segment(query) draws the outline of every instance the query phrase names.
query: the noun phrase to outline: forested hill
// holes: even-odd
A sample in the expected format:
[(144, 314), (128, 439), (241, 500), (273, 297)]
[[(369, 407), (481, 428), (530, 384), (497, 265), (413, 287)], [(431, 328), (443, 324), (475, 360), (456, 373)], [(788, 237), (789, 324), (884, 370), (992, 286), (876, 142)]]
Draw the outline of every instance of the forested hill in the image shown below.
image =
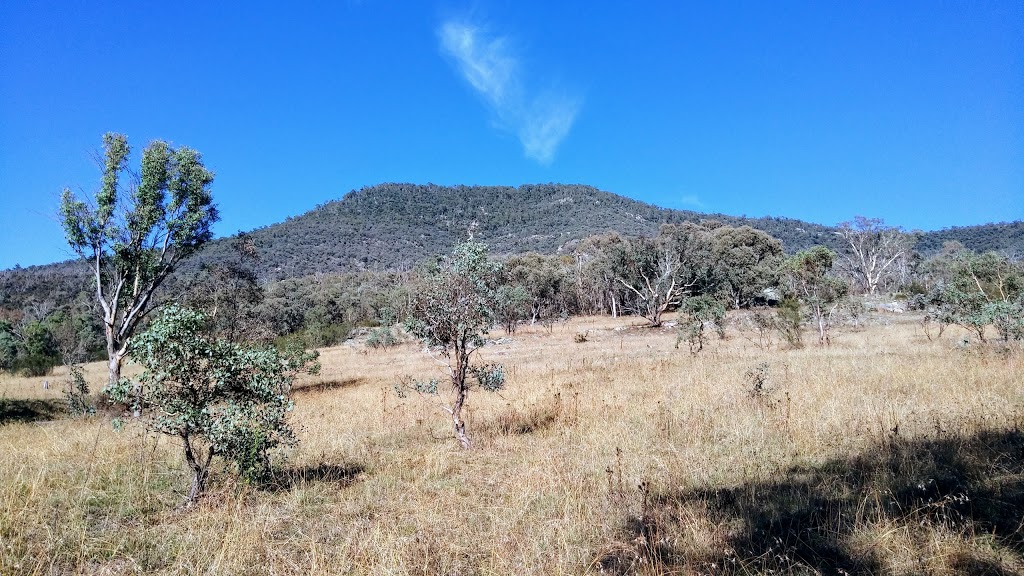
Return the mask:
[(976, 252), (996, 251), (1018, 256), (1024, 256), (1024, 221), (996, 223), (966, 227), (956, 227), (920, 234), (915, 245), (915, 249), (923, 254), (932, 254), (942, 249), (944, 242), (958, 242), (966, 248)]
[[(822, 243), (834, 246), (835, 239), (830, 228), (786, 218), (743, 218), (661, 208), (583, 185), (461, 186), (383, 184), (351, 192), (340, 200), (329, 202), (307, 213), (250, 233), (263, 255), (262, 271), (271, 279), (351, 270), (409, 268), (429, 256), (448, 251), (456, 242), (466, 239), (472, 227), (474, 237), (487, 243), (498, 254), (533, 251), (547, 253), (570, 249), (573, 242), (591, 235), (615, 231), (625, 235), (655, 235), (660, 224), (713, 219), (735, 225), (747, 224), (766, 231), (782, 240), (788, 252)], [(216, 261), (229, 257), (230, 248), (226, 242), (216, 242), (205, 250), (201, 260)]]
[[(820, 243), (840, 250), (833, 228), (782, 217), (749, 218), (666, 209), (582, 185), (549, 184), (516, 186), (450, 186), (402, 184), (382, 184), (350, 192), (339, 200), (328, 202), (304, 214), (250, 233), (261, 255), (260, 274), (266, 281), (322, 273), (409, 268), (430, 256), (449, 251), (454, 244), (467, 238), (471, 227), (475, 238), (487, 242), (497, 255), (530, 251), (546, 253), (570, 251), (574, 242), (587, 236), (615, 231), (625, 235), (655, 235), (660, 224), (713, 219), (732, 225), (750, 225), (781, 239), (788, 254)], [(926, 255), (937, 252), (946, 241), (956, 241), (975, 251), (997, 250), (1024, 255), (1024, 221), (955, 228), (917, 234), (916, 249)], [(85, 276), (87, 268), (67, 263), (0, 272), (0, 303), (15, 284), (65, 284), (69, 276)], [(192, 270), (204, 263), (222, 262), (235, 258), (230, 242), (224, 239), (211, 243), (185, 267)]]

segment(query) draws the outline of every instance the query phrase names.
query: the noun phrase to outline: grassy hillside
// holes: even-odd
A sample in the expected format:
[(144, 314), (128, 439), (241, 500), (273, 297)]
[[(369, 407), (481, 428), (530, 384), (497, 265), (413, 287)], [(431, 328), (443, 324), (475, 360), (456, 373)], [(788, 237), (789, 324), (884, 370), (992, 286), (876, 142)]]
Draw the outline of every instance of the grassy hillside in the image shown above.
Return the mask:
[[(501, 395), (475, 394), (469, 403), (469, 432), (476, 446), (467, 452), (457, 448), (444, 413), (429, 401), (396, 398), (390, 386), (400, 375), (440, 376), (438, 364), (411, 343), (382, 353), (356, 344), (323, 350), (324, 373), (303, 382), (293, 419), (302, 442), (273, 489), (255, 489), (217, 471), (209, 496), (193, 509), (180, 508), (188, 479), (175, 440), (144, 435), (131, 421), (118, 433), (107, 420), (4, 421), (0, 431), (0, 573), (7, 574), (478, 574), (1019, 574), (1024, 568), (1024, 436), (1021, 351), (957, 347), (958, 329), (929, 342), (913, 318), (877, 316), (837, 332), (833, 347), (761, 351), (734, 329), (697, 357), (675, 348), (673, 330), (637, 329), (627, 319), (583, 318), (548, 329), (527, 327), (482, 349), (482, 359), (506, 364), (510, 382)], [(40, 390), (40, 379), (0, 378), (5, 413), (49, 418), (43, 407), (59, 400), (59, 390)], [(96, 384), (103, 379), (101, 365), (88, 372)]]

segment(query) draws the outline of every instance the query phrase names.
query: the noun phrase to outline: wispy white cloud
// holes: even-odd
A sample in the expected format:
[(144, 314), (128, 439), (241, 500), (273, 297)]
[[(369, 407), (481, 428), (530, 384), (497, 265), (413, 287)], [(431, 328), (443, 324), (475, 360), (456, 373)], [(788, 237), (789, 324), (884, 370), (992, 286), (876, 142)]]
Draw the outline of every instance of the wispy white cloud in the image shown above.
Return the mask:
[(706, 208), (705, 204), (703, 203), (697, 195), (690, 194), (681, 196), (676, 199), (677, 204), (685, 206), (690, 206), (698, 208)]
[(442, 51), (451, 58), (462, 76), (482, 97), (495, 114), (498, 126), (517, 135), (526, 156), (544, 164), (551, 163), (558, 147), (570, 131), (579, 109), (579, 100), (566, 94), (548, 90), (529, 98), (524, 87), (524, 80), (519, 58), (513, 53), (506, 38), (488, 35), (475, 25), (449, 20), (440, 27), (439, 34)]

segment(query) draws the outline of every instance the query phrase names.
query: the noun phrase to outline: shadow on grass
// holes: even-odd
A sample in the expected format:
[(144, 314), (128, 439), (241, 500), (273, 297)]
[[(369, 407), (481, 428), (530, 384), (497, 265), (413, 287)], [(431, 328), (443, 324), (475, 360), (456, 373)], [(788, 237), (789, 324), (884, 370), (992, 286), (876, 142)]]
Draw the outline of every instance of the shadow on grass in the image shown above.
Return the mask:
[[(794, 467), (779, 474), (776, 480), (749, 482), (735, 487), (662, 493), (653, 488), (641, 491), (640, 514), (623, 522), (623, 540), (595, 559), (595, 567), (612, 574), (670, 574), (695, 571), (720, 574), (777, 573), (790, 574), (858, 574), (890, 572), (892, 549), (911, 552), (920, 564), (907, 568), (906, 573), (928, 573), (934, 570), (968, 574), (1018, 574), (978, 551), (999, 552), (1019, 566), (1024, 557), (1024, 433), (1019, 431), (985, 432), (973, 436), (917, 441), (892, 440), (854, 458), (833, 460), (815, 468)], [(966, 544), (950, 547), (942, 568), (929, 567), (924, 556), (936, 529)], [(719, 539), (710, 545), (689, 543), (686, 530), (692, 530), (697, 516), (703, 516)], [(902, 543), (887, 551), (886, 542), (890, 534), (897, 534)], [(863, 531), (869, 526), (876, 526), (874, 543)], [(886, 529), (886, 535), (879, 535), (878, 526)], [(979, 546), (965, 545), (974, 538)]]
[(561, 406), (558, 404), (533, 406), (523, 410), (518, 410), (514, 407), (509, 407), (491, 420), (484, 423), (481, 429), (494, 435), (505, 436), (526, 435), (549, 428), (559, 421), (561, 414)]
[(292, 394), (301, 394), (315, 392), (319, 392), (337, 389), (351, 388), (360, 385), (365, 382), (365, 378), (351, 378), (347, 379), (338, 379), (292, 388)]
[(340, 487), (346, 487), (355, 483), (361, 473), (365, 471), (365, 467), (359, 464), (348, 464), (340, 465), (323, 463), (318, 465), (295, 468), (287, 468), (276, 471), (263, 487), (270, 492), (286, 491), (316, 483), (332, 483)]
[(64, 416), (66, 411), (66, 405), (63, 400), (53, 399), (34, 399), (30, 400), (24, 399), (0, 399), (0, 425), (15, 422), (30, 422), (51, 420)]

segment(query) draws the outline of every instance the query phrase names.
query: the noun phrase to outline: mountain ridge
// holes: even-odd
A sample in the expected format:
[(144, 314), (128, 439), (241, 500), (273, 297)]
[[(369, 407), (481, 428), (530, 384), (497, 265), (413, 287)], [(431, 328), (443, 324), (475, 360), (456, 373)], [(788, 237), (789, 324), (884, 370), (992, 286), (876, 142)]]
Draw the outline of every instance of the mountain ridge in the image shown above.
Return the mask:
[[(788, 247), (805, 248), (817, 243), (834, 243), (830, 228), (820, 225), (781, 217), (745, 218), (664, 208), (580, 184), (530, 184), (518, 186), (443, 186), (431, 184), (386, 183), (355, 190), (300, 215), (247, 233), (260, 247), (272, 278), (355, 270), (409, 268), (431, 255), (447, 251), (454, 243), (468, 238), (471, 228), (475, 238), (489, 244), (493, 252), (500, 254), (528, 252), (556, 253), (587, 236), (611, 232), (627, 235), (655, 235), (660, 224), (715, 219), (731, 225), (749, 224), (780, 237)], [(211, 244), (204, 259), (220, 260), (228, 255), (223, 242)]]
[[(339, 199), (328, 201), (305, 213), (247, 233), (262, 249), (268, 278), (275, 279), (319, 273), (410, 268), (427, 257), (448, 251), (455, 243), (468, 238), (471, 227), (475, 238), (487, 243), (497, 255), (527, 252), (557, 253), (566, 251), (574, 242), (591, 235), (612, 232), (628, 235), (655, 235), (660, 224), (714, 220), (733, 226), (749, 225), (779, 238), (788, 254), (818, 244), (841, 249), (834, 227), (780, 216), (748, 217), (665, 208), (581, 184), (528, 184), (517, 186), (445, 186), (432, 184), (384, 183), (350, 191)], [(952, 228), (928, 232), (914, 232), (917, 249), (929, 255), (940, 250), (944, 242), (957, 240), (970, 249), (981, 251), (992, 249), (1024, 252), (1024, 221)], [(205, 258), (216, 261), (228, 256), (226, 242), (212, 244)]]
[[(567, 251), (574, 242), (591, 235), (615, 232), (625, 235), (655, 235), (660, 224), (714, 220), (733, 226), (749, 225), (779, 238), (788, 254), (818, 244), (841, 249), (833, 227), (780, 216), (748, 217), (665, 208), (581, 184), (526, 184), (518, 186), (486, 186), (384, 183), (352, 190), (340, 198), (323, 203), (302, 214), (246, 232), (261, 251), (263, 279), (272, 280), (316, 274), (372, 270), (409, 269), (428, 257), (445, 252), (471, 233), (498, 254), (530, 252), (555, 253)], [(947, 228), (928, 232), (915, 232), (915, 248), (926, 255), (940, 251), (944, 242), (958, 241), (971, 250), (983, 251), (991, 249), (1024, 253), (1024, 221)], [(230, 236), (211, 241), (202, 252), (184, 265), (188, 269), (231, 259)], [(19, 270), (45, 269), (53, 272), (74, 270), (73, 260), (23, 268)]]

